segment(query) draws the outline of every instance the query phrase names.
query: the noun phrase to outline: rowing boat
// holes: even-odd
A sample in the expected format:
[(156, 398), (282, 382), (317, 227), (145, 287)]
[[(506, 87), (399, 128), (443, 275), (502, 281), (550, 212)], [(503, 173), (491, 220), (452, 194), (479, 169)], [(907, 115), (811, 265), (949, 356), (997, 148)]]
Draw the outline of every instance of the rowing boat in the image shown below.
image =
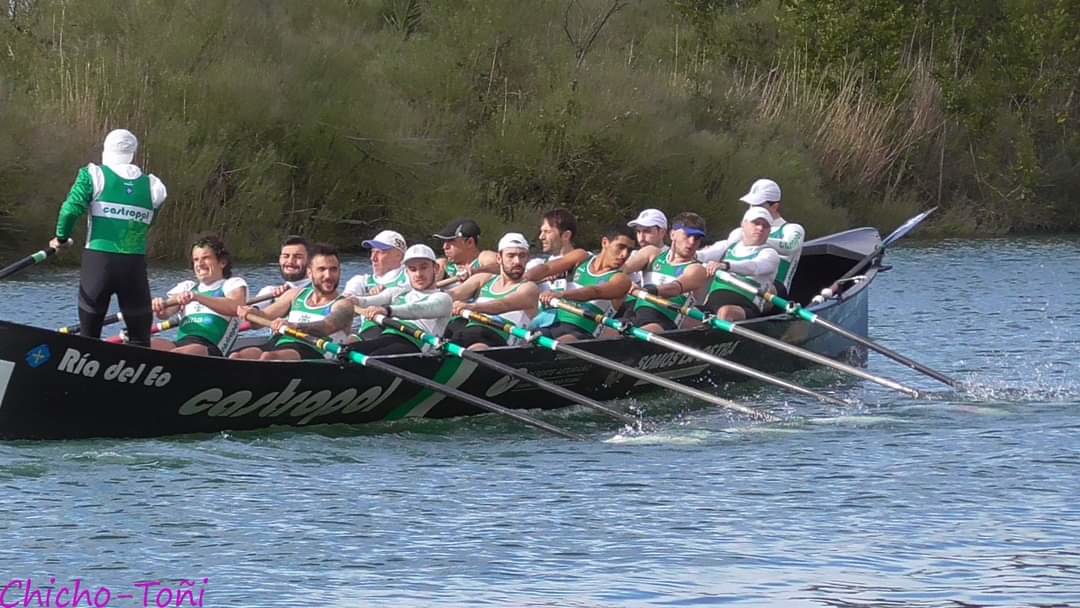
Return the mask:
[[(483, 413), (475, 406), (417, 387), (379, 370), (327, 361), (290, 363), (228, 360), (181, 355), (104, 342), (0, 320), (0, 438), (31, 438), (142, 437), (257, 429), (277, 425), (358, 424), (412, 417), (451, 417)], [(459, 358), (419, 355), (401, 355), (384, 358), (394, 365), (513, 409), (560, 408), (569, 403), (540, 389)], [(637, 380), (555, 352), (520, 346), (485, 350), (489, 357), (599, 401), (617, 399), (652, 388)], [(882, 241), (876, 229), (860, 228), (806, 242), (790, 299), (805, 304), (871, 253)], [(686, 383), (725, 382), (743, 379), (684, 355), (622, 337), (575, 342), (582, 350)], [(807, 366), (805, 361), (725, 333), (700, 328), (668, 332), (664, 336), (715, 355), (772, 372), (790, 372)], [(865, 365), (866, 350), (819, 327), (783, 314), (746, 321), (745, 326), (828, 357)], [(861, 279), (844, 282), (835, 297), (808, 307), (819, 316), (859, 335), (867, 335), (869, 287), (880, 268), (874, 263), (862, 271)]]

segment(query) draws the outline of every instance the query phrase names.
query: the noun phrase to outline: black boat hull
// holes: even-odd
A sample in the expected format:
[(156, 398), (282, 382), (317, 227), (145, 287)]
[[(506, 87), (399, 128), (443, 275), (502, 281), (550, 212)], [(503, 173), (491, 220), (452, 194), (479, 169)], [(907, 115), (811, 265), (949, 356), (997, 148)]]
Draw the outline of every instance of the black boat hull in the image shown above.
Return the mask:
[[(482, 413), (475, 407), (414, 386), (376, 370), (331, 362), (270, 363), (194, 357), (113, 344), (0, 320), (0, 438), (140, 437), (256, 429), (275, 425), (358, 424), (415, 416), (450, 417)], [(393, 364), (513, 409), (547, 409), (565, 406), (569, 403), (542, 390), (454, 357), (410, 356), (386, 357)], [(563, 354), (529, 347), (487, 350), (490, 357), (600, 401), (614, 399), (652, 388), (636, 380)], [(687, 357), (627, 337), (577, 343), (584, 350), (654, 373), (688, 382), (742, 380)], [(771, 372), (791, 371), (808, 366), (804, 361), (728, 334), (702, 328), (666, 333), (672, 339), (740, 363)], [(815, 325), (777, 315), (746, 324), (750, 328), (830, 357), (865, 362), (865, 351)], [(866, 336), (868, 320), (868, 288), (877, 270), (872, 268), (863, 280), (836, 298), (813, 308), (819, 315), (855, 333)], [(812, 283), (823, 286), (853, 264), (861, 251), (877, 242), (867, 236), (860, 247), (847, 246), (842, 252), (823, 250), (816, 262), (809, 242), (803, 267), (828, 266)]]

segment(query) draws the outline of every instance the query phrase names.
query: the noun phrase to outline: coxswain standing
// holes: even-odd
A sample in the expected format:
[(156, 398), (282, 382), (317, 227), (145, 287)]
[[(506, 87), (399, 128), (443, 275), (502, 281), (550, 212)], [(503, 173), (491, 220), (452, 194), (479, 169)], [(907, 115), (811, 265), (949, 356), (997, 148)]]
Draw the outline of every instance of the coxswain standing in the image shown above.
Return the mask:
[[(529, 258), (529, 244), (521, 233), (507, 233), (498, 242), (498, 255), (501, 272), (497, 275), (485, 273), (476, 274), (449, 292), (453, 299), (453, 315), (461, 315), (463, 310), (468, 309), (485, 314), (501, 316), (519, 327), (526, 327), (537, 312), (539, 290), (536, 284), (524, 279), (525, 267)], [(465, 326), (453, 325), (448, 338), (473, 350), (480, 350), (495, 346), (502, 346), (515, 342), (507, 333), (470, 320)]]
[(498, 261), (496, 251), (479, 249), (480, 226), (473, 220), (468, 218), (460, 218), (452, 221), (432, 237), (441, 241), (445, 257), (438, 260), (440, 278), (458, 277), (463, 280), (478, 272), (498, 273)]
[[(443, 335), (451, 315), (453, 302), (450, 295), (435, 286), (438, 269), (436, 256), (431, 248), (421, 243), (410, 247), (405, 253), (404, 262), (410, 285), (403, 287), (390, 287), (373, 296), (353, 298), (355, 305), (361, 308), (361, 314), (369, 320), (381, 315), (395, 318), (405, 325), (438, 337)], [(380, 336), (364, 340), (354, 346), (354, 350), (370, 356), (417, 353), (427, 350), (427, 345), (416, 337), (393, 328), (383, 328)]]
[[(705, 269), (696, 259), (696, 253), (706, 235), (704, 219), (696, 213), (682, 212), (674, 218), (670, 234), (671, 246), (664, 248), (649, 246), (642, 248), (627, 261), (623, 270), (627, 273), (642, 272), (643, 290), (670, 300), (679, 305), (694, 305), (695, 293), (708, 285), (709, 277)], [(681, 313), (638, 299), (633, 312), (634, 323), (649, 331), (660, 331), (676, 329), (684, 325), (685, 321)]]
[[(307, 275), (309, 242), (303, 236), (288, 236), (283, 242), (279, 254), (279, 272), (284, 283), (280, 285), (269, 285), (264, 287), (257, 293), (256, 298), (271, 295), (276, 298), (290, 289), (298, 287), (306, 287), (310, 285), (311, 281)], [(262, 309), (269, 303), (258, 306)]]
[(145, 173), (132, 162), (138, 146), (136, 137), (125, 129), (110, 131), (104, 141), (101, 166), (91, 163), (80, 169), (73, 185), (59, 212), (55, 236), (50, 242), (50, 247), (57, 249), (68, 244), (76, 221), (89, 212), (86, 249), (82, 253), (78, 303), (81, 336), (100, 339), (103, 321), (109, 307), (111, 296), (115, 294), (126, 325), (129, 343), (149, 347), (152, 320), (151, 301), (145, 260), (148, 232), (167, 196), (165, 185), (154, 175)]
[[(728, 271), (757, 286), (772, 286), (780, 263), (780, 257), (776, 250), (767, 242), (772, 220), (769, 211), (759, 206), (751, 206), (744, 215), (740, 227), (731, 236), (739, 235), (736, 241), (723, 241), (718, 244), (725, 254), (718, 260), (709, 260), (706, 265), (706, 272), (713, 277), (718, 270)], [(703, 308), (727, 321), (738, 321), (762, 315), (766, 304), (763, 298), (754, 294), (748, 294), (718, 278), (714, 278), (708, 291)]]
[[(319, 337), (328, 338), (339, 342), (344, 340), (353, 321), (353, 303), (338, 293), (341, 273), (340, 260), (336, 249), (326, 244), (317, 244), (311, 247), (308, 273), (312, 283), (308, 288), (292, 288), (260, 312), (263, 316), (272, 319), (271, 328), (275, 334), (280, 334), (285, 326)], [(232, 354), (231, 358), (241, 359), (280, 360), (321, 359), (325, 357), (319, 350), (296, 338), (286, 335), (281, 335), (260, 346), (248, 347)], [(250, 312), (259, 312), (255, 307), (239, 306), (236, 315), (242, 319)]]
[(166, 294), (179, 304), (168, 306), (163, 298), (155, 298), (152, 302), (152, 309), (160, 319), (167, 319), (179, 310), (181, 317), (176, 342), (158, 338), (152, 339), (151, 346), (156, 350), (168, 350), (184, 354), (221, 357), (230, 350), (238, 334), (239, 322), (235, 315), (238, 307), (246, 302), (248, 286), (244, 279), (232, 276), (232, 262), (224, 242), (214, 234), (197, 237), (192, 246), (192, 264), (197, 281), (187, 280), (178, 284)]
[[(627, 226), (615, 225), (607, 230), (601, 240), (601, 252), (587, 258), (572, 271), (566, 288), (563, 292), (549, 291), (540, 294), (539, 299), (546, 307), (555, 296), (577, 305), (592, 314), (612, 315), (619, 307), (631, 286), (630, 277), (620, 271), (636, 246), (633, 233)], [(540, 329), (540, 333), (563, 342), (568, 342), (600, 336), (604, 327), (595, 321), (558, 309), (555, 313), (555, 323)]]

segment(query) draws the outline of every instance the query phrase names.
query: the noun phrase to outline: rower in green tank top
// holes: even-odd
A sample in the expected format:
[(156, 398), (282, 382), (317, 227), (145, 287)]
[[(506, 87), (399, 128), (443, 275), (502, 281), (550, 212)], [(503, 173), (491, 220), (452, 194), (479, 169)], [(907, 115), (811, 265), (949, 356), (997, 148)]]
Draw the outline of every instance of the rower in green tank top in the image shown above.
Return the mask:
[[(767, 242), (771, 226), (771, 217), (766, 209), (752, 206), (745, 213), (738, 232), (739, 238), (734, 242), (723, 242), (724, 252), (722, 260), (707, 262), (706, 269), (712, 277), (718, 270), (727, 271), (758, 287), (773, 285), (780, 260), (779, 254)], [(732, 322), (760, 316), (766, 308), (766, 301), (755, 293), (748, 293), (718, 278), (714, 278), (709, 289), (703, 308), (720, 318)]]
[[(601, 252), (584, 260), (571, 274), (565, 292), (548, 291), (540, 295), (540, 302), (547, 307), (555, 297), (574, 304), (592, 314), (613, 315), (621, 304), (631, 286), (630, 277), (621, 271), (635, 246), (634, 234), (627, 226), (615, 225), (607, 229), (601, 240)], [(596, 321), (556, 308), (554, 323), (538, 328), (542, 334), (564, 342), (599, 337), (603, 328)]]
[(69, 243), (77, 220), (88, 214), (86, 247), (82, 253), (79, 296), (80, 335), (97, 339), (114, 293), (126, 324), (130, 343), (142, 346), (150, 346), (151, 302), (145, 259), (150, 228), (167, 196), (164, 184), (155, 176), (146, 174), (132, 162), (139, 142), (128, 130), (118, 129), (107, 134), (103, 147), (101, 165), (90, 163), (80, 169), (73, 185), (59, 212), (55, 234), (49, 245), (58, 250)]
[[(536, 314), (539, 291), (535, 283), (524, 279), (525, 267), (529, 257), (529, 244), (521, 233), (507, 233), (499, 242), (499, 253), (500, 274), (496, 275), (485, 273), (476, 274), (448, 292), (454, 300), (453, 314), (460, 317), (465, 309), (487, 314), (498, 315), (524, 328)], [(450, 340), (474, 350), (514, 343), (516, 339), (503, 332), (478, 323), (469, 322), (464, 324), (451, 324), (447, 336)]]
[(222, 356), (228, 352), (237, 337), (239, 322), (236, 316), (237, 307), (245, 303), (249, 287), (244, 279), (232, 276), (231, 257), (223, 241), (215, 235), (205, 235), (196, 238), (192, 248), (192, 262), (197, 281), (182, 281), (166, 294), (175, 304), (167, 306), (167, 300), (155, 297), (151, 306), (159, 319), (166, 319), (179, 312), (181, 318), (176, 341), (154, 338), (151, 344), (155, 350), (170, 350), (178, 353), (205, 356)]
[[(674, 218), (671, 233), (671, 247), (663, 249), (652, 246), (641, 249), (628, 260), (624, 268), (627, 273), (642, 272), (642, 289), (681, 305), (693, 305), (696, 292), (704, 288), (709, 278), (704, 268), (696, 259), (696, 254), (705, 236), (705, 220), (693, 212), (682, 212)], [(679, 313), (639, 299), (633, 312), (635, 324), (648, 331), (666, 331), (690, 324)]]
[[(253, 307), (240, 306), (236, 315), (243, 319), (249, 312), (254, 312), (272, 320), (271, 328), (275, 334), (280, 334), (285, 325), (308, 334), (341, 342), (346, 337), (354, 317), (354, 304), (338, 292), (341, 273), (341, 267), (337, 250), (330, 245), (316, 244), (310, 248), (308, 271), (311, 282), (310, 287), (290, 289), (261, 311)], [(232, 354), (230, 358), (282, 361), (295, 361), (303, 359), (324, 359), (323, 353), (308, 344), (286, 335), (280, 335), (264, 345), (246, 348)]]

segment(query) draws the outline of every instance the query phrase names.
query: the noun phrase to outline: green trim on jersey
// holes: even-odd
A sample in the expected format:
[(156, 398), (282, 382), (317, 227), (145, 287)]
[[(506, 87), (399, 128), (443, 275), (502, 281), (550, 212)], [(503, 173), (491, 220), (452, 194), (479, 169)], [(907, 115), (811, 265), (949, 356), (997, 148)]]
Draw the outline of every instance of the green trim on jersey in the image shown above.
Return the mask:
[[(787, 255), (780, 254), (780, 260), (775, 280), (790, 288), (790, 281), (789, 276), (792, 266), (792, 261)], [(784, 230), (787, 226), (792, 225), (791, 222), (786, 222), (769, 233), (768, 240), (776, 240), (783, 241)]]
[[(694, 260), (680, 264), (672, 264), (669, 260), (669, 256), (672, 250), (668, 247), (647, 267), (642, 272), (642, 284), (653, 284), (658, 286), (672, 282), (680, 278), (689, 266), (698, 262)], [(654, 304), (645, 300), (635, 299), (634, 310), (645, 308), (654, 309), (677, 325), (679, 324), (682, 315), (676, 310)], [(692, 294), (684, 293), (667, 299), (681, 307), (694, 304)]]
[[(750, 294), (726, 282), (714, 277), (709, 287), (706, 298), (715, 292), (726, 291), (734, 293), (742, 297), (760, 310), (763, 308), (763, 300), (754, 294)], [(747, 261), (752, 260), (758, 256), (764, 249), (763, 247), (757, 249), (749, 255), (739, 256), (734, 253), (734, 245), (726, 251), (722, 261), (731, 262)], [(729, 271), (731, 274), (756, 287), (762, 287), (759, 283), (749, 276)]]
[[(215, 344), (222, 353), (227, 353), (238, 336), (239, 326), (239, 320), (235, 317), (226, 317), (197, 302), (193, 302), (185, 307), (185, 313), (178, 328), (177, 337), (178, 342), (189, 336), (196, 336)], [(221, 279), (221, 284), (214, 288), (203, 290), (201, 285), (197, 285), (193, 291), (204, 296), (216, 298), (226, 298), (224, 290), (225, 280)], [(186, 307), (193, 307), (195, 312), (186, 315)]]
[[(400, 267), (399, 276), (390, 283), (383, 285), (377, 282), (374, 274), (366, 275), (365, 286), (365, 293), (370, 294), (371, 290), (378, 286), (382, 285), (383, 289), (389, 289), (402, 286), (409, 287), (409, 280), (404, 267)], [(354, 333), (358, 335), (374, 328), (380, 328), (380, 325), (363, 317), (360, 325)]]
[[(445, 269), (445, 274), (446, 278), (457, 276), (459, 268), (458, 264), (448, 260)], [(479, 257), (464, 266), (475, 272), (480, 268), (479, 263)]]
[[(479, 302), (494, 301), (504, 299), (517, 291), (516, 290), (526, 283), (517, 283), (511, 289), (506, 292), (499, 294), (492, 291), (494, 285), (501, 277), (501, 275), (496, 275), (483, 285), (475, 302)], [(501, 336), (509, 345), (512, 338), (510, 334), (498, 328), (469, 320), (465, 327), (481, 327), (489, 329)], [(512, 313), (499, 315), (517, 324), (520, 324), (513, 318), (516, 314)]]
[[(290, 324), (317, 322), (323, 320), (328, 317), (334, 305), (344, 298), (340, 295), (328, 304), (317, 308), (311, 307), (307, 304), (308, 299), (314, 292), (314, 288), (309, 286), (301, 291), (293, 301), (287, 319)], [(281, 335), (276, 342), (278, 346), (291, 343), (308, 344), (302, 340), (286, 335)], [(337, 341), (344, 339), (344, 334), (337, 333), (327, 338)]]
[[(600, 285), (610, 281), (612, 277), (620, 273), (619, 269), (611, 270), (599, 275), (593, 273), (590, 269), (592, 262), (598, 258), (595, 254), (584, 261), (571, 273), (566, 289), (569, 290)], [(559, 322), (571, 324), (594, 336), (599, 334), (601, 327), (594, 321), (562, 310), (556, 309), (556, 318)], [(598, 314), (606, 316), (612, 314), (613, 308), (611, 300), (600, 300), (577, 302), (578, 306), (592, 315)]]

